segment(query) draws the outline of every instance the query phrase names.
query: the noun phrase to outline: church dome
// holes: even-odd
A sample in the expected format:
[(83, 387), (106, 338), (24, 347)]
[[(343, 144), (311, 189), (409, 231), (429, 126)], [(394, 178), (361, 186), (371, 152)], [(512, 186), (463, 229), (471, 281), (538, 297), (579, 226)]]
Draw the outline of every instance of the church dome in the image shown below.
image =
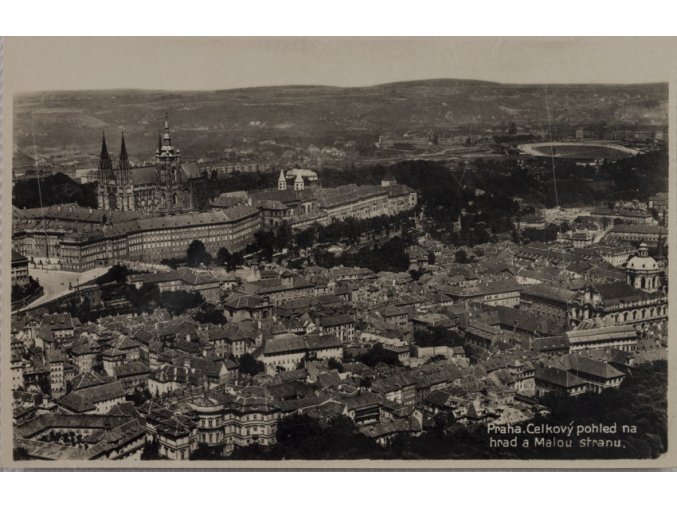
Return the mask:
[(644, 270), (648, 271), (655, 270), (659, 269), (658, 262), (652, 257), (634, 256), (626, 263), (626, 268), (631, 270), (640, 271)]

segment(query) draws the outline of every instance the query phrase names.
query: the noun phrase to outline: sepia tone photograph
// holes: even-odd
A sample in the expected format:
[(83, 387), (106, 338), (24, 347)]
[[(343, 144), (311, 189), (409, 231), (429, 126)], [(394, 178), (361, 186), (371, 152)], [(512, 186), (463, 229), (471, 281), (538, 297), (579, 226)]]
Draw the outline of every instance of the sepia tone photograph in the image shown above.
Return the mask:
[(3, 268), (2, 412), (3, 464), (18, 468), (79, 466), (247, 468), (306, 467), (438, 467), (570, 463), (594, 460), (598, 467), (631, 462), (636, 468), (658, 466), (668, 458), (668, 260), (670, 245), (669, 167), (673, 141), (670, 80), (674, 70), (661, 64), (631, 70), (633, 59), (647, 58), (663, 43), (654, 39), (536, 38), (30, 38), (5, 40), (5, 124), (3, 202)]

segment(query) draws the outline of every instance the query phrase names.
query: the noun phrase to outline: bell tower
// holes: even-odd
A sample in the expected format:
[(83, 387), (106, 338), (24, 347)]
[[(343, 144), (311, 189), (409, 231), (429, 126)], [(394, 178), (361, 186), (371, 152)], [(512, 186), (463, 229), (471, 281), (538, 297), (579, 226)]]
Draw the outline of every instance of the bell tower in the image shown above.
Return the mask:
[(181, 161), (180, 150), (174, 148), (172, 145), (167, 115), (165, 113), (164, 133), (160, 133), (158, 148), (156, 152), (157, 197), (159, 202), (159, 209), (175, 209), (179, 203), (178, 191), (180, 191), (178, 187), (182, 184)]

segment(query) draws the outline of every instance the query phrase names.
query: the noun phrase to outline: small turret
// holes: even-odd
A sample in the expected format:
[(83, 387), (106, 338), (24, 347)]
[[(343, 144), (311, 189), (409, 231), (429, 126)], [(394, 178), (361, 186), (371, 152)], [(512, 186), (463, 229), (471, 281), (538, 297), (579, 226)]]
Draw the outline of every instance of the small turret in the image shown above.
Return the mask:
[(294, 190), (303, 190), (305, 185), (304, 182), (303, 178), (299, 172), (296, 177), (294, 183)]
[(281, 170), (280, 173), (278, 180), (278, 189), (281, 190), (286, 190), (287, 187), (285, 175), (283, 170)]
[(638, 255), (641, 257), (648, 257), (648, 247), (646, 243), (641, 243), (639, 246), (638, 251)]

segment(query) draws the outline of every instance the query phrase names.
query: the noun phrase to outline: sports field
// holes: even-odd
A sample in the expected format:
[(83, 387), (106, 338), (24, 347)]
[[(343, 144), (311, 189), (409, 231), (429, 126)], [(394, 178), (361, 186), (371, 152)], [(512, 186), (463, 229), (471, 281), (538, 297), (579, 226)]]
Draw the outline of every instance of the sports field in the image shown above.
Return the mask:
[(531, 156), (565, 158), (579, 160), (615, 159), (626, 158), (637, 154), (637, 151), (620, 145), (612, 144), (572, 143), (538, 143), (532, 144), (519, 145), (519, 149)]

